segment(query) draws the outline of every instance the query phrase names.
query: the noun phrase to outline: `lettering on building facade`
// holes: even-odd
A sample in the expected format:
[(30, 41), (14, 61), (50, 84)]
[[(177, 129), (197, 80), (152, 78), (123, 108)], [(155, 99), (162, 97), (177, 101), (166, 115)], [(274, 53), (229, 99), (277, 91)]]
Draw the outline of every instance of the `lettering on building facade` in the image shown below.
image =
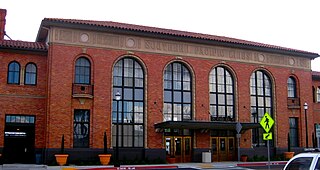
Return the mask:
[(78, 30), (55, 28), (57, 29), (53, 29), (53, 37), (49, 41), (57, 43), (80, 45), (90, 47), (108, 48), (135, 51), (157, 53), (184, 57), (185, 56), (201, 58), (214, 59), (228, 61), (235, 61), (259, 64), (290, 67), (306, 69), (311, 69), (311, 63), (310, 59), (299, 57), (284, 55), (261, 52), (250, 50), (245, 50), (223, 47), (205, 45), (201, 45), (193, 43), (188, 43), (155, 39), (141, 37), (122, 35), (112, 34), (97, 32), (86, 32)]

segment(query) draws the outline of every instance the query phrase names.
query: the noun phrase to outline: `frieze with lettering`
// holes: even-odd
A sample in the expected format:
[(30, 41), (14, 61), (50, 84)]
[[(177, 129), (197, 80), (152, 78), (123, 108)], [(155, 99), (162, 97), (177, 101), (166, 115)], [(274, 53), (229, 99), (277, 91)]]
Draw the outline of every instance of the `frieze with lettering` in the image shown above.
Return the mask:
[(69, 44), (91, 47), (107, 48), (116, 49), (140, 51), (143, 52), (160, 53), (168, 55), (196, 57), (229, 61), (235, 61), (268, 65), (292, 67), (306, 69), (311, 69), (311, 63), (310, 59), (299, 57), (276, 54), (261, 52), (250, 50), (244, 50), (225, 47), (213, 46), (173, 41), (154, 39), (142, 37), (123, 35), (95, 32), (67, 29), (55, 28), (53, 31), (54, 38), (50, 38), (50, 42)]

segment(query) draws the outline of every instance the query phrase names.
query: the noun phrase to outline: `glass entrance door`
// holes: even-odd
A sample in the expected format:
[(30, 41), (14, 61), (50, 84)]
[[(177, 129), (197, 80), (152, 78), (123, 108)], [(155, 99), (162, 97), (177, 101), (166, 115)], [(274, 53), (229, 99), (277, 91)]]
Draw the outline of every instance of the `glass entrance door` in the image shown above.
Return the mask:
[(6, 115), (5, 118), (4, 141), (4, 147), (2, 153), (2, 158), (4, 163), (35, 163), (35, 116), (19, 115)]
[(4, 141), (3, 158), (5, 163), (34, 163), (35, 161), (34, 146), (35, 141), (34, 138), (35, 130), (34, 126), (30, 126), (14, 125), (10, 124), (10, 125), (6, 124), (5, 131)]
[(172, 158), (176, 159), (175, 160), (175, 162), (191, 162), (191, 150), (192, 152), (191, 145), (191, 137), (173, 136), (166, 136), (165, 139), (166, 140), (165, 144), (166, 149), (167, 159)]
[(182, 137), (175, 137), (173, 138), (174, 140), (174, 149), (175, 147), (174, 154), (175, 159), (176, 157), (176, 162), (182, 162), (182, 148), (183, 150), (182, 143)]
[(227, 142), (226, 137), (220, 137), (219, 140), (219, 148), (218, 146), (219, 154), (219, 161), (227, 161), (227, 151), (228, 153), (227, 148)]
[(235, 153), (234, 142), (234, 137), (211, 137), (210, 144), (211, 145), (212, 159), (213, 162), (222, 161), (232, 161), (234, 158)]
[(211, 137), (210, 143), (211, 147), (212, 158), (212, 162), (216, 162), (219, 161), (218, 146), (218, 137)]
[(230, 161), (234, 160), (236, 152), (235, 154), (235, 144), (234, 137), (229, 137), (227, 138), (228, 142), (228, 147), (227, 160)]
[(183, 140), (183, 145), (184, 147), (183, 152), (184, 158), (184, 162), (191, 162), (191, 153), (192, 149), (191, 144), (191, 137), (184, 137)]

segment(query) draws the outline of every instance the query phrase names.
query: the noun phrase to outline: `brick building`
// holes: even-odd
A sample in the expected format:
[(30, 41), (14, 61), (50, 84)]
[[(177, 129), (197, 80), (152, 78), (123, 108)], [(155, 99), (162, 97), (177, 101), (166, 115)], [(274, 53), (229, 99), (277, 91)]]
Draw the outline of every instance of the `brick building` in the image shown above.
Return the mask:
[[(320, 54), (237, 39), (217, 36), (113, 22), (47, 18), (43, 19), (35, 42), (4, 40), (6, 10), (1, 10), (0, 62), (3, 67), (0, 68), (0, 133), (0, 148), (4, 162), (45, 163), (53, 162), (55, 153), (59, 152), (62, 136), (64, 136), (65, 151), (69, 154), (69, 162), (80, 160), (96, 160), (103, 149), (103, 133), (107, 133), (109, 152), (113, 154), (118, 140), (119, 155), (120, 159), (145, 159), (149, 160), (175, 158), (177, 162), (199, 162), (203, 152), (211, 151), (212, 161), (228, 161), (237, 160), (238, 148), (241, 154), (248, 154), (250, 158), (256, 155), (266, 155), (267, 143), (263, 138), (264, 132), (259, 123), (267, 112), (275, 122), (270, 131), (273, 140), (269, 140), (273, 157), (287, 150), (287, 138), (289, 133), (292, 149), (298, 151), (315, 144), (315, 124), (320, 123), (319, 110), (319, 73), (311, 71), (311, 61)], [(305, 113), (307, 114), (308, 144), (305, 131)], [(237, 130), (240, 130), (241, 137), (237, 139)], [(308, 103), (308, 109), (304, 110), (304, 103)], [(239, 140), (240, 148), (236, 145)]]

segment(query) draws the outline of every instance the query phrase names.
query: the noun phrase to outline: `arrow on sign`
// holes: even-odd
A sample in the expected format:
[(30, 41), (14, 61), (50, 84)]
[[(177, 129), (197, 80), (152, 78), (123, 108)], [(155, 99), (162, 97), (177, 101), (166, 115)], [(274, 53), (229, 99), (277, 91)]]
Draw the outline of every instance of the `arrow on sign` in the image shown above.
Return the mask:
[(269, 133), (263, 133), (263, 140), (272, 140), (272, 133), (271, 132)]

